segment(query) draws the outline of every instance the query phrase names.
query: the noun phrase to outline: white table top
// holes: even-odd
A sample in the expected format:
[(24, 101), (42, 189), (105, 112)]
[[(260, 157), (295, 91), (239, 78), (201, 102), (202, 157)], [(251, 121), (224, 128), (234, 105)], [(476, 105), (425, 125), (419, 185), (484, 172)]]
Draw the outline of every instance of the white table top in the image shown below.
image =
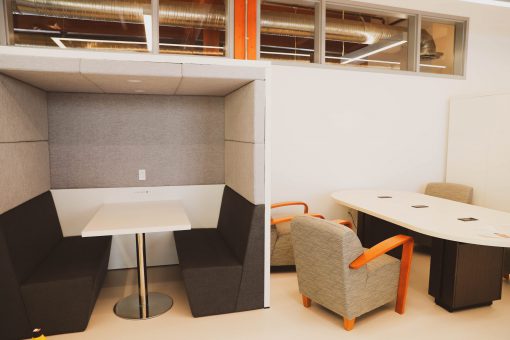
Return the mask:
[(113, 203), (104, 204), (100, 208), (82, 231), (82, 237), (87, 237), (144, 233), (166, 232), (191, 229), (191, 224), (180, 201), (141, 201), (137, 202)]
[[(333, 193), (332, 198), (340, 204), (420, 233), (443, 239), (467, 243), (490, 246), (510, 247), (510, 213), (503, 212), (417, 193), (382, 190), (346, 190)], [(474, 217), (477, 221), (463, 222), (457, 218)], [(413, 208), (412, 205), (425, 205), (429, 208)], [(378, 196), (391, 196), (391, 198), (378, 198)]]

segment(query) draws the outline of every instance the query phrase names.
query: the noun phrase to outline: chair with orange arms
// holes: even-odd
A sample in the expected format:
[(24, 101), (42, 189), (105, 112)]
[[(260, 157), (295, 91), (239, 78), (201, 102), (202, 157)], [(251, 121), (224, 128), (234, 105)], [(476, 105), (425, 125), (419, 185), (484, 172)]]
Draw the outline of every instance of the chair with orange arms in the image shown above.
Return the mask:
[[(294, 266), (294, 258), (292, 244), (290, 234), (290, 226), (291, 220), (297, 215), (291, 215), (271, 219), (271, 267), (286, 266)], [(308, 205), (304, 202), (296, 201), (292, 201), (288, 202), (284, 202), (272, 204), (271, 208), (275, 209), (283, 207), (301, 206), (303, 208), (302, 215), (308, 215), (324, 219), (324, 217), (320, 214), (310, 214)], [(338, 220), (335, 222), (347, 225), (352, 228), (351, 222), (344, 220)]]
[[(395, 311), (400, 314), (404, 314), (414, 242), (410, 236), (398, 235), (385, 240), (369, 249), (364, 249), (355, 233), (350, 229), (339, 225), (333, 222), (307, 216), (300, 216), (292, 219), (291, 234), (294, 251), (299, 290), (305, 307), (310, 307), (312, 301), (342, 316), (345, 330), (351, 330), (357, 317), (388, 303), (396, 300)], [(398, 260), (384, 253), (403, 245), (402, 259)]]

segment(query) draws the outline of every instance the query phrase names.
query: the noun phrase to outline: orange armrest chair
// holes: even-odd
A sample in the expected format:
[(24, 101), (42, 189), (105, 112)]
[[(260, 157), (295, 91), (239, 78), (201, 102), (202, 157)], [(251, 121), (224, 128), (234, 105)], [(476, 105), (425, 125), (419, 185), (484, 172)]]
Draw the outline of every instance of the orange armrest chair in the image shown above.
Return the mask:
[[(326, 219), (323, 215), (315, 213), (309, 213), (309, 209), (308, 205), (304, 202), (300, 201), (290, 201), (277, 203), (271, 205), (271, 209), (290, 206), (303, 206), (303, 214), (309, 216), (316, 217), (322, 219)], [(271, 225), (275, 225), (291, 221), (296, 215), (292, 215), (288, 216), (276, 218), (271, 218)], [(336, 219), (331, 221), (333, 222), (344, 225), (352, 229), (353, 227), (352, 223), (347, 220)]]

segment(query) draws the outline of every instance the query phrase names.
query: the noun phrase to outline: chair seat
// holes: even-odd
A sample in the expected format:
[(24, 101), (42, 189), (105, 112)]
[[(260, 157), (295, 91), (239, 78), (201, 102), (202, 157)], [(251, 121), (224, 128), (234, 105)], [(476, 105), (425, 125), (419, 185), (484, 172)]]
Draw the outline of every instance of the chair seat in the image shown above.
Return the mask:
[(95, 277), (101, 263), (110, 255), (106, 252), (112, 239), (108, 237), (98, 237), (84, 238), (77, 236), (63, 238), (52, 251), (48, 257), (37, 268), (27, 280), (23, 284), (24, 286), (43, 282), (61, 280), (66, 280), (83, 277)]
[(242, 265), (236, 258), (221, 236), (217, 229), (194, 229), (187, 231), (178, 231), (174, 233), (179, 262), (186, 287), (192, 313), (195, 317), (233, 312), (236, 308), (237, 294), (242, 275)]
[(178, 231), (174, 233), (179, 261), (182, 270), (190, 268), (212, 267), (235, 266), (241, 267), (241, 263), (236, 259), (233, 253), (222, 238), (217, 229), (201, 228), (185, 231)]
[(111, 241), (111, 237), (105, 237), (83, 238), (78, 236), (63, 238), (52, 251), (48, 257), (40, 264), (29, 278), (21, 284), (21, 291), (30, 321), (34, 326), (44, 329), (45, 334), (52, 334), (72, 332), (85, 329), (96, 299), (107, 271)]

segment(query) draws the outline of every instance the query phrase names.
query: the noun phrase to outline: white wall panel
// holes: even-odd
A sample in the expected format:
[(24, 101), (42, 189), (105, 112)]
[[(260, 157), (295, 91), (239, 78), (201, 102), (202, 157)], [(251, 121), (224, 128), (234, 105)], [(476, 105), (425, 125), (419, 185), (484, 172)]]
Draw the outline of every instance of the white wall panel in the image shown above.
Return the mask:
[(452, 100), (450, 116), (447, 167), (447, 181), (455, 182), (469, 185), (474, 187), (474, 204), (505, 211), (510, 211), (510, 135), (507, 130), (510, 125), (510, 94), (464, 98), (456, 98)]
[(264, 193), (264, 144), (256, 144), (231, 141), (225, 141), (225, 184), (229, 186), (244, 197), (254, 204), (265, 204)]
[(264, 143), (265, 104), (265, 82), (260, 80), (256, 80), (233, 92), (225, 97), (225, 139), (253, 143)]

